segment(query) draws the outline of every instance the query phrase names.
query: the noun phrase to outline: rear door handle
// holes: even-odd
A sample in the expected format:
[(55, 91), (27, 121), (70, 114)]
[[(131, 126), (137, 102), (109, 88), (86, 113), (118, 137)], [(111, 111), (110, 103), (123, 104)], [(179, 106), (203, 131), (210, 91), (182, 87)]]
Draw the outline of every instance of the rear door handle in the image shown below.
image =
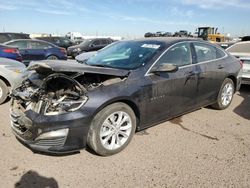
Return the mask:
[(225, 67), (222, 65), (218, 65), (218, 69), (223, 69)]

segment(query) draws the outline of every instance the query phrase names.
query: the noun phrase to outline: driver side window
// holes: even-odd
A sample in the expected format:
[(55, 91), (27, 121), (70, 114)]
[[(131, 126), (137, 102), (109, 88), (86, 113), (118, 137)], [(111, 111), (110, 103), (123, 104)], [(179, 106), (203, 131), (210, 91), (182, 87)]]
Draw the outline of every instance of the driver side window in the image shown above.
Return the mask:
[(192, 60), (191, 59), (191, 55), (190, 44), (188, 43), (181, 43), (176, 45), (175, 45), (168, 50), (167, 51), (162, 57), (158, 60), (157, 65), (164, 64), (173, 64), (178, 66), (178, 67), (191, 64)]

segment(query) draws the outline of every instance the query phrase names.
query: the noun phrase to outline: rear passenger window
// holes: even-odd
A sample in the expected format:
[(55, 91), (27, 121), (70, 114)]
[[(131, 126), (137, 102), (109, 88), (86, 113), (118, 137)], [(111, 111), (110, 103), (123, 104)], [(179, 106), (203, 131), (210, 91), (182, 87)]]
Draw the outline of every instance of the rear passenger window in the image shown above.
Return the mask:
[(41, 42), (31, 41), (33, 42), (29, 42), (29, 48), (32, 49), (47, 49), (53, 47), (49, 45), (49, 44)]
[(221, 58), (225, 56), (225, 53), (221, 50), (211, 45), (199, 43), (194, 43), (194, 46), (197, 57), (197, 63), (202, 62), (214, 60)]
[(100, 40), (95, 40), (93, 43), (93, 45), (98, 46), (96, 45), (100, 45)]
[(107, 45), (108, 44), (106, 39), (102, 39), (101, 41), (101, 45)]
[(12, 42), (7, 45), (9, 45), (17, 47), (20, 49), (27, 49), (27, 41), (15, 41), (17, 42)]
[(181, 43), (179, 44), (178, 44), (169, 49), (159, 60), (157, 64), (163, 64), (167, 63), (168, 64), (172, 64), (180, 66), (188, 65), (191, 64), (191, 57), (190, 44), (188, 43)]

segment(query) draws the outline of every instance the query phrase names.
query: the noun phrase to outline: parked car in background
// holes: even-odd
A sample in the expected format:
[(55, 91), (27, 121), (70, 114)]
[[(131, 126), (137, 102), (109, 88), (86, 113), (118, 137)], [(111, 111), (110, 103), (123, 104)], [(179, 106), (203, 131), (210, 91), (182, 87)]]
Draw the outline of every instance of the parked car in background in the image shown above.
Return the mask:
[(250, 56), (246, 57), (240, 57), (240, 61), (241, 60), (243, 65), (242, 78), (242, 84), (245, 84), (250, 85)]
[(243, 37), (242, 37), (241, 41), (250, 41), (250, 36), (245, 36)]
[(11, 33), (4, 32), (0, 33), (0, 43), (4, 43), (11, 40), (20, 39), (30, 39), (29, 34), (21, 33)]
[(0, 57), (0, 104), (1, 104), (5, 102), (8, 95), (12, 89), (14, 89), (20, 85), (23, 80), (24, 79), (28, 76), (29, 72), (25, 70), (27, 69), (26, 68), (24, 64), (18, 61), (13, 60), (5, 58)]
[(78, 45), (72, 46), (67, 49), (67, 54), (73, 58), (74, 58), (78, 55), (84, 52), (95, 51), (99, 50), (112, 43), (113, 41), (112, 39), (108, 38), (97, 38), (93, 39), (87, 39), (83, 41), (83, 42)]
[(234, 44), (225, 50), (227, 51), (231, 54), (238, 58), (242, 61), (243, 65), (242, 78), (242, 84), (250, 84), (250, 41), (247, 41), (243, 42), (239, 42)]
[(172, 37), (172, 33), (170, 32), (159, 31), (155, 33), (155, 37)]
[(178, 38), (161, 38), (142, 39), (118, 42), (100, 51), (95, 55), (89, 58), (84, 64), (63, 62), (59, 63), (45, 61), (29, 67), (34, 73), (18, 88), (12, 92), (11, 121), (13, 132), (20, 141), (34, 150), (50, 153), (62, 153), (75, 151), (83, 148), (87, 145), (98, 154), (104, 156), (116, 154), (122, 150), (128, 145), (136, 131), (143, 130), (153, 125), (184, 114), (204, 106), (212, 105), (214, 108), (222, 110), (228, 107), (232, 101), (234, 93), (239, 89), (241, 81), (239, 75), (242, 69), (240, 61), (216, 45), (201, 40)]
[(65, 37), (38, 37), (35, 39), (37, 39), (49, 42), (53, 44), (66, 49), (71, 46), (75, 44), (72, 41)]
[(144, 37), (146, 38), (147, 37), (172, 37), (173, 36), (171, 32), (170, 32), (159, 31), (155, 33), (147, 32), (149, 33), (145, 33)]
[(144, 37), (146, 38), (147, 37), (155, 37), (155, 33), (150, 32), (146, 32), (148, 33), (145, 33)]
[(187, 37), (191, 35), (187, 32), (189, 31), (183, 30), (179, 30), (181, 31), (175, 32), (173, 36), (176, 37)]
[(12, 47), (5, 45), (0, 44), (0, 57), (5, 58), (13, 59), (14, 60), (22, 62), (20, 61), (22, 61), (22, 57), (18, 49), (19, 48)]
[(99, 52), (106, 49), (107, 48), (108, 48), (115, 44), (119, 42), (119, 41), (115, 42), (114, 42), (97, 51), (84, 52), (80, 54), (75, 57), (75, 60), (80, 63), (84, 63), (86, 60), (95, 55)]
[(55, 60), (59, 59), (62, 60), (66, 60), (67, 58), (67, 53), (65, 49), (57, 46), (51, 43), (35, 39), (21, 39), (17, 40), (13, 40), (5, 43), (5, 45), (8, 45), (18, 47), (19, 50), (22, 56), (23, 62), (26, 65), (28, 65), (30, 61), (42, 60), (46, 59)]

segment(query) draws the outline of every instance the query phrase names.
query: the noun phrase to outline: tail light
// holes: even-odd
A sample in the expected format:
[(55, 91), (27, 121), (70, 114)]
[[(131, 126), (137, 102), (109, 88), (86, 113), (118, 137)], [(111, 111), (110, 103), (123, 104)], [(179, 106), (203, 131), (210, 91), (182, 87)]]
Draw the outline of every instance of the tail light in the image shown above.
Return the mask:
[(11, 53), (19, 53), (19, 50), (14, 48), (7, 48), (2, 50), (4, 51), (2, 52)]
[(65, 48), (60, 48), (60, 51), (65, 54), (67, 53)]
[(239, 62), (241, 66), (241, 68), (243, 68), (243, 64), (244, 62), (245, 61), (241, 60)]

